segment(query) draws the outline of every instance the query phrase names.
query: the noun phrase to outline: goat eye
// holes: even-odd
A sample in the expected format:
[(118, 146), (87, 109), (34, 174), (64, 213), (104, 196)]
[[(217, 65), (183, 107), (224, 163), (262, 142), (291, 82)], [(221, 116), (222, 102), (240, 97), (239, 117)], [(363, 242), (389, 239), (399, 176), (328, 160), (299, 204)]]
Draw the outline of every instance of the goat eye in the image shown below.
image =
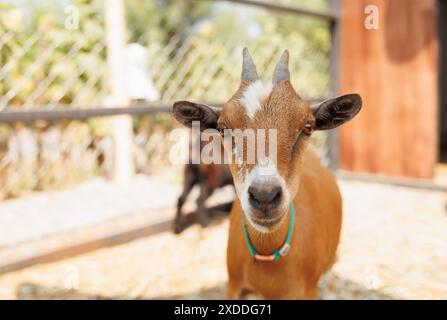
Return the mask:
[(303, 134), (310, 136), (313, 132), (313, 127), (311, 123), (306, 123), (302, 131)]

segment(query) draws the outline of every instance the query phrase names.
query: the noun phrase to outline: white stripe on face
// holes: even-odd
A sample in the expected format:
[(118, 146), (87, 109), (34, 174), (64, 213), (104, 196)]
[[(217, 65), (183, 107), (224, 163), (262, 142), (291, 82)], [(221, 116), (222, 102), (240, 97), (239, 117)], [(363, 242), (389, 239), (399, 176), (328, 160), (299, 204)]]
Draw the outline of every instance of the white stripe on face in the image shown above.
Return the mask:
[(252, 119), (257, 110), (261, 109), (261, 104), (264, 99), (269, 96), (272, 90), (273, 86), (272, 82), (270, 80), (265, 86), (260, 80), (256, 80), (256, 81), (249, 85), (243, 94), (243, 96), (240, 100), (241, 105), (245, 108), (248, 116)]
[(270, 183), (277, 185), (279, 182), (284, 196), (284, 203), (290, 203), (290, 194), (285, 181), (278, 171), (274, 162), (267, 159), (260, 161), (250, 172), (246, 172), (245, 175), (238, 174), (237, 179), (235, 182), (236, 189), (245, 217), (252, 227), (261, 232), (269, 232), (268, 228), (256, 224), (251, 218), (251, 206), (249, 202), (249, 198), (248, 189), (252, 184), (263, 183), (267, 184)]

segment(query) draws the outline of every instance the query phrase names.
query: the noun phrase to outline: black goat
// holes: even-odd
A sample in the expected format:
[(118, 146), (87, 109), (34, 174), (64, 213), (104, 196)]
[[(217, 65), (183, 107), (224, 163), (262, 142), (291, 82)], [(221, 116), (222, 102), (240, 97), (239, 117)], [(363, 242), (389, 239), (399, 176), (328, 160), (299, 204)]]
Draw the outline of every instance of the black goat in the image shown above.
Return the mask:
[(233, 184), (232, 176), (228, 165), (222, 164), (189, 164), (185, 166), (184, 179), (184, 184), (183, 191), (178, 200), (177, 207), (177, 211), (174, 223), (174, 232), (178, 233), (182, 231), (184, 225), (182, 222), (182, 209), (187, 197), (195, 185), (199, 185), (200, 189), (200, 193), (198, 199), (196, 200), (197, 206), (197, 221), (203, 226), (208, 225), (209, 215), (205, 207), (205, 201), (212, 195), (213, 191), (224, 186)]

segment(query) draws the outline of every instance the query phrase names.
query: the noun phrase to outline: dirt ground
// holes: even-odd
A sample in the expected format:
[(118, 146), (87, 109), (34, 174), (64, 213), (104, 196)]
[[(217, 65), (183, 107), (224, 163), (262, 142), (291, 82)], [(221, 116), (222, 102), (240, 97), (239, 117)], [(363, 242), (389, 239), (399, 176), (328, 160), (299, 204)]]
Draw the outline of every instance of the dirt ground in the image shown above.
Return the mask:
[[(340, 181), (344, 202), (344, 220), (338, 261), (331, 272), (321, 285), (321, 299), (447, 299), (447, 215), (444, 208), (447, 194), (441, 192), (349, 181)], [(0, 299), (36, 299), (40, 298), (69, 299), (145, 299), (158, 298), (215, 299), (224, 298), (226, 279), (225, 256), (228, 225), (227, 219), (221, 217), (205, 230), (198, 226), (192, 226), (179, 235), (165, 232), (118, 246), (103, 249), (54, 263), (36, 266), (0, 276)]]

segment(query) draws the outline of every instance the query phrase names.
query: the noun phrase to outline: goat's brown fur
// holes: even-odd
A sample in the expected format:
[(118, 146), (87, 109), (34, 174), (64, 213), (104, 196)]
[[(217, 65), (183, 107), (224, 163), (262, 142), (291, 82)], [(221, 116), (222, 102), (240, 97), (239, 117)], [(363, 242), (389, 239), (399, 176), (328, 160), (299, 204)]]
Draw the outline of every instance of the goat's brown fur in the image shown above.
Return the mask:
[[(257, 293), (268, 299), (314, 299), (318, 297), (317, 285), (320, 276), (330, 268), (335, 259), (336, 250), (338, 245), (342, 218), (341, 197), (335, 180), (329, 170), (321, 165), (318, 158), (309, 148), (304, 155), (300, 185), (294, 203), (296, 212), (294, 232), (289, 253), (277, 262), (269, 262), (255, 261), (251, 255), (244, 239), (241, 221), (242, 212), (240, 202), (236, 200), (230, 215), (230, 227), (227, 251), (227, 265), (229, 280), (226, 296), (230, 299), (242, 298), (245, 292)], [(262, 254), (270, 254), (282, 245), (286, 236), (288, 225), (287, 219), (276, 232), (269, 234), (262, 234), (248, 226), (250, 237), (255, 248)]]

